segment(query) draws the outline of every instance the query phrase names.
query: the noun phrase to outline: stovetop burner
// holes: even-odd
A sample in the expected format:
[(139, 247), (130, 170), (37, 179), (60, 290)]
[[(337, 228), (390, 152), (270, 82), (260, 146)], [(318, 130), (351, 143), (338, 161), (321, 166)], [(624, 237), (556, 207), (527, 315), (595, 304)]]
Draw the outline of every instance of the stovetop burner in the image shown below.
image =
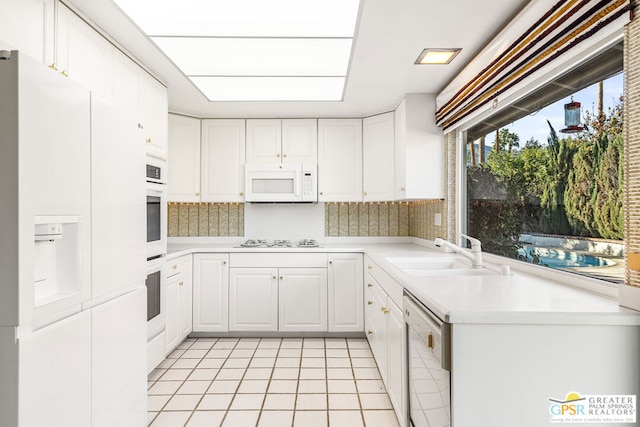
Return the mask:
[(248, 239), (240, 244), (241, 247), (248, 248), (288, 248), (296, 246), (299, 247), (318, 247), (319, 243), (313, 239), (303, 239), (294, 245), (290, 240), (276, 239), (271, 241), (263, 239)]

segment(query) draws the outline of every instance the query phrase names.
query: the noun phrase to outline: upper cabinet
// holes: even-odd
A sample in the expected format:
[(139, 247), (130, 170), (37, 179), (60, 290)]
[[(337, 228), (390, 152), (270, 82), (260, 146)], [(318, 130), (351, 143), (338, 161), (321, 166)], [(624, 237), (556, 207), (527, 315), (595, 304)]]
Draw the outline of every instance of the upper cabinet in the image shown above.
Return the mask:
[(245, 151), (245, 119), (207, 119), (202, 121), (201, 166), (201, 202), (244, 202), (244, 173)]
[(167, 142), (168, 100), (166, 87), (149, 75), (145, 75), (142, 96), (143, 101), (142, 106), (142, 122), (144, 138), (147, 145), (147, 153), (151, 155), (165, 160), (167, 156)]
[(317, 163), (317, 119), (247, 119), (246, 124), (246, 163)]
[[(40, 0), (2, 0), (2, 13), (0, 17), (0, 49), (7, 50), (20, 50), (38, 61), (47, 61), (47, 53), (52, 50), (52, 46), (47, 45), (45, 41), (54, 40), (51, 34), (53, 30), (53, 1), (47, 2)], [(45, 25), (25, 25), (24, 22), (41, 23)]]
[(319, 195), (318, 200), (323, 202), (362, 201), (362, 119), (318, 119), (318, 179)]
[(394, 133), (394, 112), (363, 118), (363, 201), (387, 201), (395, 199), (395, 172), (394, 160), (395, 156)]
[(169, 144), (168, 149), (169, 157), (168, 164), (169, 176), (168, 183), (169, 193), (168, 200), (178, 202), (200, 202), (200, 164), (201, 120), (181, 115), (169, 114), (168, 120), (169, 132)]
[(441, 129), (435, 125), (435, 94), (408, 94), (395, 111), (395, 170), (396, 174), (395, 185), (395, 199), (399, 200), (434, 199), (443, 199), (445, 195), (445, 158), (445, 140)]
[(111, 92), (110, 85), (112, 81), (111, 77), (113, 57), (112, 52), (113, 46), (101, 35), (69, 9), (59, 4), (57, 15), (57, 30), (55, 56), (53, 67), (64, 74), (105, 98), (109, 99)]

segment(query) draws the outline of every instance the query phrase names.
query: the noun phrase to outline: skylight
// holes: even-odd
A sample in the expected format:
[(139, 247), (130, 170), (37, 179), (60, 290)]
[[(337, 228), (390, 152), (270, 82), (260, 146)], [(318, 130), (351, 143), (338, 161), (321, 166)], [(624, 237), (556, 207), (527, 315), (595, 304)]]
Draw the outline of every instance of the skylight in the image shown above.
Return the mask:
[(360, 0), (170, 0), (114, 0), (117, 5), (138, 25), (210, 101), (342, 101), (352, 48)]

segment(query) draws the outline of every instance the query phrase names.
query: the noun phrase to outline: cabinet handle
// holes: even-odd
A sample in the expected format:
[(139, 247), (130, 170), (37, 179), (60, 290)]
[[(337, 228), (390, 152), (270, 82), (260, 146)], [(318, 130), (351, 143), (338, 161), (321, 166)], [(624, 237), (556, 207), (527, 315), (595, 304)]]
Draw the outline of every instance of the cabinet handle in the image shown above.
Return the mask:
[(196, 197), (200, 197), (200, 193), (198, 192), (196, 193), (195, 194)]
[(401, 187), (400, 190), (402, 192), (406, 191), (405, 190), (405, 187)]
[(227, 263), (227, 261), (223, 261), (223, 265), (226, 265)]
[(382, 311), (384, 315), (388, 315), (389, 314), (389, 310), (385, 308), (382, 308)]
[(329, 261), (330, 266), (332, 263), (332, 261)]
[(239, 193), (240, 196), (244, 196), (244, 193), (242, 192)]
[(272, 279), (275, 280), (276, 278), (276, 276), (272, 276)]
[(183, 286), (184, 282), (183, 284), (183, 281), (180, 281), (179, 284), (179, 286)]
[(283, 158), (286, 158), (288, 156), (285, 154), (283, 154)]
[(367, 196), (367, 192), (366, 191), (362, 193), (364, 194), (362, 195)]
[(321, 192), (320, 191), (320, 195), (323, 195), (325, 193)]
[(280, 275), (279, 280), (283, 280), (283, 277), (281, 276)]
[(371, 288), (372, 286), (371, 282), (370, 284), (369, 282), (367, 285), (368, 288)]
[(55, 71), (59, 70), (58, 69), (57, 65), (54, 63), (53, 63), (49, 65), (49, 68)]
[(276, 157), (279, 158), (280, 158), (280, 154), (277, 154)]
[(69, 75), (67, 71), (68, 70), (65, 70), (61, 71), (61, 74), (66, 77), (70, 76)]
[(373, 331), (369, 330), (367, 332), (368, 335), (372, 335), (373, 333)]
[(428, 336), (428, 347), (433, 349), (434, 347), (434, 341), (433, 336), (434, 335), (430, 334)]
[(367, 301), (368, 306), (369, 305), (372, 305), (373, 304), (372, 301)]
[(177, 265), (173, 265), (172, 267), (173, 269), (177, 269)]
[(373, 267), (370, 265), (367, 266), (368, 269), (372, 269)]
[(383, 312), (387, 311), (387, 310), (383, 305), (382, 307), (381, 305), (380, 310)]
[(151, 142), (151, 138), (148, 138), (144, 141), (148, 144), (152, 143)]

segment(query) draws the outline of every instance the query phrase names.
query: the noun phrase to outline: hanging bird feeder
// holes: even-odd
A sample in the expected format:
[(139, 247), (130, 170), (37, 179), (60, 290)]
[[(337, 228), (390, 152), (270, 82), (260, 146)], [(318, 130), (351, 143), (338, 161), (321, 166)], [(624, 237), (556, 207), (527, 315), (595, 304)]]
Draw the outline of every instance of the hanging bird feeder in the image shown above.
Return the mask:
[(575, 102), (571, 96), (571, 102), (564, 105), (564, 112), (565, 124), (566, 128), (560, 130), (560, 132), (569, 134), (584, 131), (585, 127), (580, 123), (581, 107), (581, 102)]

